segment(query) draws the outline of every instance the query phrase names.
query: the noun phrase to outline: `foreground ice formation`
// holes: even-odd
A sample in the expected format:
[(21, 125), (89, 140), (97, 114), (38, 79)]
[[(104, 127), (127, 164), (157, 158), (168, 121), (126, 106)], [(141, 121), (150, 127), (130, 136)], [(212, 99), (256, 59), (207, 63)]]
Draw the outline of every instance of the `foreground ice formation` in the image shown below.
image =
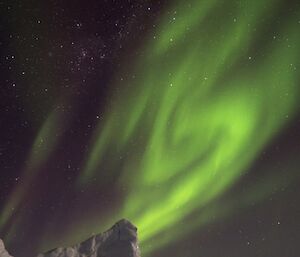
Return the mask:
[(4, 244), (2, 240), (0, 238), (0, 257), (11, 257), (6, 250)]
[[(140, 257), (140, 253), (138, 245), (137, 234), (137, 228), (131, 223), (124, 219), (116, 223), (112, 228), (105, 232), (101, 234), (96, 235), (80, 243), (70, 247), (60, 247), (38, 255), (38, 257)], [(0, 257), (11, 257), (7, 252), (2, 241), (0, 239)]]

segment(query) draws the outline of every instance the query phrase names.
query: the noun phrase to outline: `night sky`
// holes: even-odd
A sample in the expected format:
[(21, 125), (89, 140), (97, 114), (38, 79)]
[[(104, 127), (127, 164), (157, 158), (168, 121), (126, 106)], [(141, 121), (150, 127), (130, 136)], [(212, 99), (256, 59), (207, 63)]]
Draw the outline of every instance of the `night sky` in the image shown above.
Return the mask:
[(300, 257), (300, 107), (300, 2), (296, 0), (176, 0), (172, 1), (104, 0), (75, 1), (0, 0), (0, 235), (12, 255), (28, 257), (55, 247), (71, 245), (107, 229), (121, 218), (127, 218), (137, 226), (142, 256), (161, 257)]

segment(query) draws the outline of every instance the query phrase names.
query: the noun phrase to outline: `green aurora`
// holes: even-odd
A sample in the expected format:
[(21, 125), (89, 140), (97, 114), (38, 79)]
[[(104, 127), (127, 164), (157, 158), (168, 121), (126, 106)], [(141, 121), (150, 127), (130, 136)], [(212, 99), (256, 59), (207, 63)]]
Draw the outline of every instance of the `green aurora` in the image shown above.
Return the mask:
[[(131, 72), (125, 69), (124, 74), (129, 74), (125, 80), (115, 83), (123, 90), (113, 97), (113, 104), (108, 109), (105, 124), (101, 123), (93, 139), (92, 147), (83, 173), (80, 179), (81, 184), (86, 183), (104, 168), (117, 166), (119, 156), (127, 155), (122, 171), (123, 175), (119, 182), (120, 187), (129, 188), (120, 217), (127, 217), (139, 227), (142, 246), (151, 241), (151, 250), (165, 243), (173, 241), (182, 230), (171, 231), (172, 237), (158, 242), (154, 239), (163, 232), (170, 231), (193, 212), (199, 212), (198, 222), (184, 222), (187, 227), (198, 227), (214, 215), (220, 216), (218, 207), (203, 212), (206, 206), (211, 204), (237, 181), (271, 140), (294, 116), (298, 110), (299, 80), (296, 69), (299, 63), (299, 47), (300, 43), (299, 24), (296, 17), (290, 17), (271, 33), (264, 34), (279, 11), (282, 1), (239, 1), (238, 5), (233, 1), (196, 1), (192, 3), (178, 2), (171, 7), (156, 30), (149, 36), (141, 58)], [(257, 44), (262, 45), (260, 53), (254, 49)], [(115, 158), (111, 158), (110, 153), (115, 153)]]
[(16, 229), (17, 225), (17, 221), (21, 219), (18, 215), (23, 200), (26, 195), (28, 190), (32, 184), (37, 174), (40, 170), (42, 164), (47, 161), (47, 160), (55, 148), (59, 140), (63, 133), (63, 129), (67, 119), (62, 117), (58, 112), (54, 110), (48, 117), (41, 128), (36, 137), (33, 143), (32, 148), (27, 159), (26, 165), (23, 172), (23, 180), (22, 184), (17, 184), (9, 198), (6, 204), (1, 213), (0, 220), (0, 229), (4, 227), (10, 220), (13, 216), (14, 220), (13, 226), (10, 229), (6, 238), (9, 239), (9, 235)]
[[(124, 60), (123, 67), (115, 77), (113, 88), (120, 89), (112, 94), (104, 115), (104, 121), (100, 122), (90, 143), (90, 149), (78, 180), (78, 189), (86, 187), (96, 177), (103, 177), (102, 183), (114, 175), (114, 170), (121, 168), (122, 175), (117, 179), (117, 187), (124, 191), (121, 207), (106, 220), (83, 222), (76, 234), (87, 234), (86, 230), (89, 226), (102, 228), (121, 217), (126, 217), (138, 226), (142, 250), (144, 256), (190, 232), (233, 212), (237, 205), (247, 206), (248, 202), (262, 200), (271, 190), (267, 184), (258, 185), (225, 204), (218, 200), (241, 178), (272, 139), (298, 114), (299, 78), (296, 68), (299, 64), (300, 40), (298, 10), (291, 16), (274, 25), (274, 20), (284, 2), (277, 0), (237, 1), (195, 0), (191, 1), (177, 1), (167, 8), (164, 16), (159, 18), (158, 25), (146, 37), (137, 60)], [(52, 111), (36, 138), (24, 170), (25, 181), (21, 187), (15, 189), (0, 218), (0, 229), (6, 224), (14, 211), (18, 208), (27, 189), (39, 170), (39, 166), (49, 158), (57, 143), (51, 140), (53, 134), (63, 130), (67, 124)], [(65, 236), (67, 241), (72, 241), (75, 236), (73, 230)], [(49, 240), (43, 240), (44, 248), (49, 244)], [(161, 235), (161, 241), (154, 240)], [(194, 219), (188, 219), (192, 214)]]

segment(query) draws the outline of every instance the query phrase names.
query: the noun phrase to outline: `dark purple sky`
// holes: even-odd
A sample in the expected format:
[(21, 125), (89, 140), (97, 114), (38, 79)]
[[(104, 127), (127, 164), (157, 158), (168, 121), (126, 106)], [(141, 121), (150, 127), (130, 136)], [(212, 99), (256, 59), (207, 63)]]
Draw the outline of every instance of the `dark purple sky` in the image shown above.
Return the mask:
[[(57, 239), (61, 244), (65, 244), (64, 233), (71, 231), (88, 217), (103, 219), (115, 211), (123, 200), (123, 193), (117, 189), (116, 184), (121, 172), (117, 167), (110, 174), (90, 181), (87, 186), (78, 189), (77, 183), (84, 160), (83, 156), (89, 152), (89, 144), (98, 123), (105, 119), (106, 108), (111, 102), (111, 92), (117, 92), (120, 88), (112, 88), (111, 84), (125, 59), (129, 62), (144, 55), (140, 50), (144, 39), (159, 22), (170, 1), (93, 0), (89, 1), (41, 1), (35, 0), (25, 1), (0, 1), (0, 180), (0, 222), (10, 201), (20, 201), (0, 228), (0, 238), (3, 238), (11, 254), (15, 256), (31, 256), (37, 249), (46, 245), (45, 238)], [(220, 220), (201, 229), (192, 232), (183, 238), (152, 253), (153, 257), (170, 256), (193, 257), (242, 257), (296, 257), (300, 255), (300, 221), (300, 203), (299, 174), (295, 170), (299, 170), (300, 136), (300, 119), (298, 114), (272, 141), (252, 165), (250, 170), (224, 197), (225, 199), (241, 192), (250, 185), (262, 182), (271, 176), (283, 179), (290, 177), (289, 170), (293, 170), (293, 182), (287, 186), (277, 187), (273, 184), (272, 194), (262, 201), (254, 203), (250, 208), (237, 210), (228, 218)], [(26, 173), (26, 167), (31, 164), (30, 156), (36, 136), (53, 109), (62, 114), (62, 123), (68, 121), (68, 126), (63, 129), (53, 130), (53, 140), (60, 139), (53, 152), (49, 144), (50, 155), (39, 167), (39, 172), (34, 175)], [(292, 13), (300, 10), (298, 1), (292, 1), (282, 7), (276, 27)], [(86, 231), (74, 238), (82, 238), (94, 231)], [(257, 48), (264, 47), (258, 43)]]

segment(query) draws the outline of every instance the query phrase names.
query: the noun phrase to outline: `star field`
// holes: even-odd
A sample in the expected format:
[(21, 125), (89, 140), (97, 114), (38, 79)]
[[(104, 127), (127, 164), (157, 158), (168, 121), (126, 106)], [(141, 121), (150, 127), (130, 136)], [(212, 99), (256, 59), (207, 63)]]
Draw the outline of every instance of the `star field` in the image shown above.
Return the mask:
[(108, 228), (119, 218), (128, 218), (138, 227), (142, 256), (219, 257), (225, 256), (238, 257), (295, 257), (299, 256), (299, 164), (300, 140), (299, 91), (300, 7), (298, 1), (265, 0), (261, 1), (134, 1), (130, 0), (94, 1), (18, 1), (0, 1), (0, 234), (12, 256), (27, 256), (59, 246), (73, 244)]

